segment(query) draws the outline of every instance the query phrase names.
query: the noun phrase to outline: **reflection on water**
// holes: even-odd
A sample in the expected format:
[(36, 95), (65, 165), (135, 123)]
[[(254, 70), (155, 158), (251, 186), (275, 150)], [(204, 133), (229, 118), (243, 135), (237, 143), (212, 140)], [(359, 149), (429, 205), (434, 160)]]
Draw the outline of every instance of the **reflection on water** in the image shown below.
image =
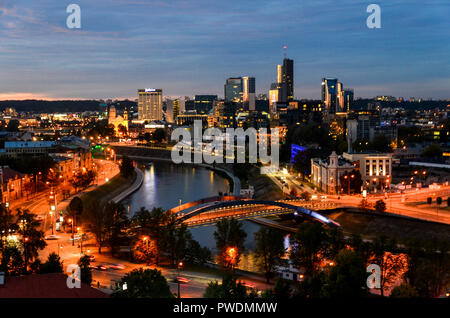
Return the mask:
[(161, 207), (165, 209), (169, 209), (175, 206), (179, 205), (180, 199), (184, 203), (197, 200), (205, 197), (216, 196), (220, 192), (227, 192), (229, 188), (228, 181), (206, 169), (202, 168), (196, 168), (186, 165), (177, 165), (165, 162), (155, 162), (144, 170), (144, 181), (142, 187), (123, 203), (130, 205), (131, 214), (143, 207), (150, 209), (154, 207)]

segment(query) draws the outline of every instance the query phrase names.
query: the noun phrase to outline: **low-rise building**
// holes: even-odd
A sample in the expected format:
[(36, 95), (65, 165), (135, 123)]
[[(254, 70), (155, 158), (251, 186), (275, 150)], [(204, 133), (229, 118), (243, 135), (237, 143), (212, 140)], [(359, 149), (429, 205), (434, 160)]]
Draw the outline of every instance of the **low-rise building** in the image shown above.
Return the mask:
[(331, 155), (327, 159), (323, 160), (319, 158), (315, 158), (311, 159), (311, 179), (312, 183), (316, 186), (322, 191), (329, 193), (337, 193), (341, 187), (340, 180), (341, 176), (354, 170), (355, 166), (352, 161), (347, 160), (341, 156), (339, 156), (333, 151)]
[(392, 153), (365, 152), (356, 153), (343, 153), (343, 158), (353, 163), (357, 169), (359, 169), (364, 188), (369, 190), (390, 188), (390, 185), (392, 173)]

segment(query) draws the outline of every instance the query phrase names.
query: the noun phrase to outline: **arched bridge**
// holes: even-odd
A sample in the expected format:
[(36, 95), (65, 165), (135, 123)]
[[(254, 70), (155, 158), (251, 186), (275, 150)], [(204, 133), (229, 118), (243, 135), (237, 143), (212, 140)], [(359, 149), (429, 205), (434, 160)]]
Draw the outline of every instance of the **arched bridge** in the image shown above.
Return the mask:
[[(223, 218), (232, 218), (245, 219), (270, 215), (293, 213), (307, 217), (333, 227), (339, 227), (340, 224), (304, 206), (311, 206), (312, 201), (297, 200), (275, 201), (246, 199), (242, 197), (230, 196), (224, 196), (220, 197), (213, 197), (187, 203), (169, 210), (177, 214), (179, 222), (187, 223), (190, 226), (196, 226), (210, 223), (214, 223)], [(328, 202), (317, 203), (317, 208), (327, 208)]]

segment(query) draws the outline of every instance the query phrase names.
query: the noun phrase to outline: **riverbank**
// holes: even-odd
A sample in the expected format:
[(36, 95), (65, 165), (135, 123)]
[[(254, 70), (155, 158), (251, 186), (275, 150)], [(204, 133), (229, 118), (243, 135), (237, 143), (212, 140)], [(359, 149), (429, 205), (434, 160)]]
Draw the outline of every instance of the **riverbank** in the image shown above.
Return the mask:
[(137, 190), (141, 186), (143, 181), (143, 177), (142, 173), (137, 172), (137, 167), (133, 175), (127, 178), (123, 177), (120, 173), (107, 182), (93, 190), (84, 194), (80, 197), (83, 202), (83, 206), (87, 206), (91, 205), (93, 201), (99, 201), (100, 205), (110, 201), (119, 202), (132, 193)]

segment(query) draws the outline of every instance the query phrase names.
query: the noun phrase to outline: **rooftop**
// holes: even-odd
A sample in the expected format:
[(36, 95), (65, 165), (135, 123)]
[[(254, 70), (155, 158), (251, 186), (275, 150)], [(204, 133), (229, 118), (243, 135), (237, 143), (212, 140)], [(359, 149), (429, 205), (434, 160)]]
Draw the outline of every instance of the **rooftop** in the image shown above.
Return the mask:
[(0, 298), (106, 298), (108, 296), (102, 292), (87, 285), (82, 283), (80, 288), (68, 288), (66, 282), (67, 276), (61, 273), (52, 273), (50, 274), (36, 274), (21, 276), (6, 277), (4, 286), (0, 286)]

